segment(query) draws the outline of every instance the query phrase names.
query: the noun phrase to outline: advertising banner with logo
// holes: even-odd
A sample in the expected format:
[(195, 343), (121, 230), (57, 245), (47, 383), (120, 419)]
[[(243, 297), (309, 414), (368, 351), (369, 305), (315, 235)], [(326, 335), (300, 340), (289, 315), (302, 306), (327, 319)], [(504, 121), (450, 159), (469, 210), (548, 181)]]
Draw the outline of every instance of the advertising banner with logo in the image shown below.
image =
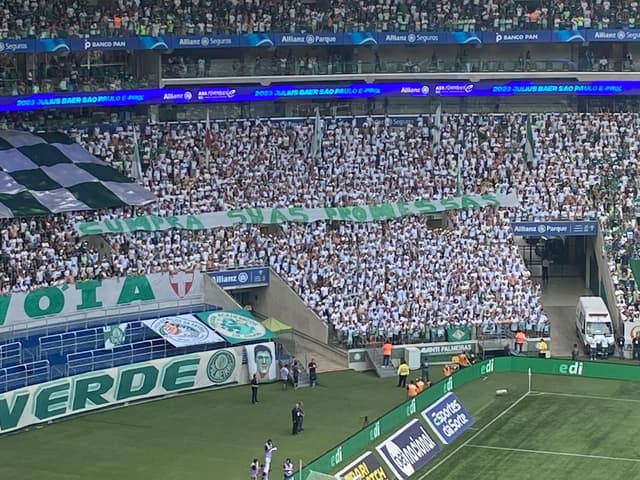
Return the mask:
[(345, 35), (341, 33), (275, 33), (270, 35), (276, 46), (322, 46), (345, 45)]
[(249, 268), (233, 270), (211, 272), (207, 274), (217, 285), (226, 290), (264, 286), (269, 285), (269, 274), (270, 272), (268, 267), (257, 267), (253, 268)]
[(466, 32), (357, 32), (340, 33), (328, 32), (304, 33), (256, 33), (237, 35), (213, 35), (110, 37), (26, 39), (7, 39), (0, 42), (0, 52), (11, 53), (62, 52), (94, 50), (152, 50), (234, 48), (241, 47), (304, 46), (333, 45), (337, 46), (352, 45), (408, 45), (435, 44), (558, 43), (593, 41), (598, 42), (634, 42), (640, 39), (640, 30), (634, 29), (573, 29), (550, 31), (546, 30)]
[(182, 347), (195, 345), (221, 343), (225, 343), (224, 339), (193, 315), (188, 314), (184, 315), (178, 315), (146, 320), (142, 321), (142, 323), (176, 347)]
[(559, 236), (557, 237), (572, 236), (588, 236), (592, 237), (598, 235), (598, 222), (594, 220), (587, 220), (579, 222), (511, 222), (511, 228), (512, 234), (522, 237), (538, 237), (543, 236), (550, 237)]
[(512, 222), (511, 227), (513, 234), (517, 236), (533, 237), (548, 236), (596, 236), (598, 229), (598, 221), (557, 221), (555, 222)]
[(590, 42), (636, 42), (640, 41), (640, 29), (627, 29), (623, 30), (615, 29), (606, 29), (602, 30), (586, 30), (586, 40)]
[(162, 37), (142, 36), (137, 37), (91, 38), (75, 38), (67, 39), (66, 43), (71, 51), (104, 51), (127, 50), (169, 50), (171, 41)]
[(540, 30), (540, 31), (531, 30), (529, 31), (515, 31), (493, 32), (483, 32), (483, 43), (547, 43), (551, 42), (552, 36), (551, 31)]
[(248, 383), (242, 377), (241, 348), (218, 350), (162, 359), (78, 375), (20, 389), (0, 395), (0, 433), (5, 433), (29, 426), (124, 403), (202, 388), (242, 383)]
[(445, 444), (451, 443), (469, 428), (475, 422), (454, 393), (450, 392), (431, 406), (421, 412), (422, 415), (441, 441)]
[(461, 342), (433, 343), (431, 344), (421, 344), (419, 347), (422, 353), (429, 355), (454, 355), (466, 351), (471, 351), (475, 352), (476, 348), (476, 341), (463, 341)]
[(252, 341), (269, 340), (278, 336), (265, 327), (252, 316), (251, 313), (243, 309), (235, 309), (233, 310), (221, 310), (198, 313), (196, 315), (199, 319), (223, 337), (229, 344), (235, 344)]
[(471, 195), (430, 201), (424, 200), (416, 200), (409, 202), (392, 202), (383, 204), (343, 207), (308, 208), (302, 207), (276, 208), (255, 208), (170, 217), (144, 216), (121, 220), (85, 222), (76, 224), (76, 229), (81, 236), (140, 231), (162, 231), (176, 228), (186, 230), (199, 230), (233, 226), (240, 224), (278, 224), (291, 222), (300, 223), (311, 223), (317, 221), (334, 221), (361, 222), (384, 221), (415, 215), (424, 215), (438, 213), (443, 211), (469, 208), (494, 207), (517, 207), (520, 203), (515, 194), (498, 194), (494, 195)]
[(378, 33), (378, 44), (397, 45), (395, 44), (404, 45), (439, 44), (454, 43), (449, 32), (387, 32), (387, 33)]
[(25, 293), (15, 293), (0, 296), (0, 326), (18, 329), (47, 324), (64, 323), (77, 318), (95, 318), (125, 311), (127, 307), (135, 307), (139, 310), (156, 309), (163, 304), (174, 304), (178, 301), (190, 300), (194, 303), (200, 303), (204, 301), (202, 285), (202, 274), (194, 270), (170, 272), (127, 277), (120, 279), (92, 280), (70, 284), (35, 289)]
[(429, 435), (424, 427), (419, 420), (415, 419), (407, 424), (382, 443), (375, 447), (384, 461), (395, 475), (400, 479), (408, 479), (417, 471), (423, 467), (436, 455), (440, 452), (440, 447)]
[[(339, 99), (436, 96), (441, 97), (490, 97), (555, 95), (564, 96), (640, 96), (640, 82), (623, 80), (589, 81), (566, 80), (559, 81), (518, 80), (514, 81), (446, 82), (401, 82), (368, 84), (363, 82), (344, 85), (326, 83), (309, 85), (231, 86), (192, 88), (171, 88), (96, 92), (50, 93), (0, 97), (0, 112), (28, 111), (52, 108), (60, 108), (129, 106), (159, 104), (230, 103), (243, 102), (271, 102), (277, 100), (304, 98), (309, 99)], [(163, 222), (177, 222), (173, 228), (203, 229), (201, 216), (169, 217), (151, 216), (105, 222), (112, 226), (110, 231), (128, 231), (129, 225), (139, 223), (138, 230), (153, 231), (162, 227)], [(80, 224), (88, 227), (102, 224), (90, 222)], [(94, 233), (99, 234), (102, 230), (80, 232), (85, 235)], [(185, 226), (182, 220), (190, 220), (194, 224)]]
[(239, 47), (239, 37), (236, 35), (209, 35), (205, 36), (190, 36), (172, 37), (172, 48), (177, 49), (192, 49), (196, 48), (201, 49), (224, 48)]
[(360, 456), (349, 465), (337, 473), (334, 477), (338, 480), (391, 480), (375, 456), (371, 451), (368, 451)]
[(277, 369), (275, 351), (275, 344), (271, 342), (264, 343), (245, 346), (247, 357), (249, 378), (253, 378), (253, 374), (257, 374), (258, 381), (263, 382), (278, 381), (277, 373)]
[(0, 54), (34, 53), (36, 46), (36, 41), (33, 39), (26, 39), (16, 40), (7, 39), (0, 41)]

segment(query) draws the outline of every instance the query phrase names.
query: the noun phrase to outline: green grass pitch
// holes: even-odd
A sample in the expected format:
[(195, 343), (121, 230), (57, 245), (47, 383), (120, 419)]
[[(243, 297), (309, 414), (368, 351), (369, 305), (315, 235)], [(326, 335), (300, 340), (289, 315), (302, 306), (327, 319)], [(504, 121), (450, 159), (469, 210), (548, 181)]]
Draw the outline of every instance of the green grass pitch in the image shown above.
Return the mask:
[[(282, 478), (280, 465), (285, 456), (308, 462), (353, 433), (362, 426), (364, 415), (372, 420), (405, 399), (404, 391), (394, 387), (394, 379), (381, 380), (371, 373), (338, 372), (320, 375), (321, 387), (282, 391), (280, 384), (261, 387), (260, 404), (251, 406), (249, 386), (197, 393), (89, 415), (0, 438), (0, 478), (35, 480), (148, 480), (242, 480), (248, 478), (248, 465), (253, 457), (263, 458), (262, 445), (269, 436), (279, 448), (273, 462), (272, 480)], [(511, 373), (494, 375), (461, 387), (456, 392), (475, 419), (474, 426), (452, 445), (447, 446), (424, 469), (413, 476), (414, 480), (481, 480), (558, 478), (565, 480), (609, 480), (638, 478), (640, 460), (635, 443), (637, 426), (640, 422), (640, 384), (557, 376), (533, 376), (532, 394), (524, 396), (527, 391), (527, 375)], [(296, 400), (303, 400), (306, 408), (305, 430), (299, 437), (290, 435), (290, 409)], [(508, 388), (507, 396), (495, 397), (497, 388)]]

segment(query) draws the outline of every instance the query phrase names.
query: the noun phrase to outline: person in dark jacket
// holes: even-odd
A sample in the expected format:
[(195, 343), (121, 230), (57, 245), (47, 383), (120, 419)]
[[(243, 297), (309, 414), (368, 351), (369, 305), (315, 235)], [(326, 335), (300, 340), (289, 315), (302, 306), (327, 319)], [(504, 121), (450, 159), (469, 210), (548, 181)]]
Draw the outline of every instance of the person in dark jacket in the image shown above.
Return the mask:
[(299, 405), (297, 402), (292, 409), (291, 411), (292, 419), (292, 434), (295, 435), (299, 433), (300, 419), (300, 412)]
[(624, 359), (624, 355), (625, 339), (622, 335), (617, 338), (616, 343), (618, 347), (619, 351), (619, 357), (620, 359)]

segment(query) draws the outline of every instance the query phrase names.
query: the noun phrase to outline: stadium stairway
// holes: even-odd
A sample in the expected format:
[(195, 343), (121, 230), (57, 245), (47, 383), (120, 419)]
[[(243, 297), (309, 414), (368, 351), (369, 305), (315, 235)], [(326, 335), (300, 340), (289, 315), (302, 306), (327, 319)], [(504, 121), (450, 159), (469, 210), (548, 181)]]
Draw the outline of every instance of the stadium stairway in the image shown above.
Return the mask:
[(381, 352), (379, 347), (377, 348), (372, 348), (366, 349), (366, 352), (372, 365), (374, 366), (377, 374), (380, 378), (385, 378), (392, 377), (396, 375), (396, 368), (395, 363), (393, 359), (391, 361), (391, 365), (385, 368), (383, 365), (383, 360)]

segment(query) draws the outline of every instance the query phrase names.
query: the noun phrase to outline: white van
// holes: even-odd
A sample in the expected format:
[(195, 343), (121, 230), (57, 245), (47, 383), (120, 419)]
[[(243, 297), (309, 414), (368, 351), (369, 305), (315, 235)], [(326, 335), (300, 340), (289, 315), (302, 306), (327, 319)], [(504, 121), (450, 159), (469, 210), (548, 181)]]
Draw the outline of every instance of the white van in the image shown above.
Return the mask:
[(585, 353), (589, 354), (591, 340), (596, 336), (596, 342), (599, 337), (605, 337), (607, 341), (610, 355), (615, 352), (615, 341), (613, 324), (607, 307), (602, 298), (593, 296), (591, 297), (580, 297), (576, 309), (576, 327), (578, 339), (583, 343)]

